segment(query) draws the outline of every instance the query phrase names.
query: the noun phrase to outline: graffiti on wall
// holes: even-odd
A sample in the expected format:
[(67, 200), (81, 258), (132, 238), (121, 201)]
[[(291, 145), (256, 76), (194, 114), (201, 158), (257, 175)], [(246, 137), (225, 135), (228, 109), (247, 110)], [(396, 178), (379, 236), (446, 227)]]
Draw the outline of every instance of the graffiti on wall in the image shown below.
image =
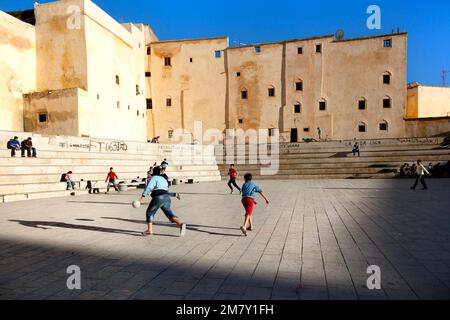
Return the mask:
[(125, 142), (121, 141), (107, 141), (109, 142), (102, 141), (90, 140), (89, 143), (72, 143), (65, 141), (59, 142), (58, 146), (63, 149), (82, 149), (87, 150), (90, 152), (125, 152), (128, 150), (128, 146)]

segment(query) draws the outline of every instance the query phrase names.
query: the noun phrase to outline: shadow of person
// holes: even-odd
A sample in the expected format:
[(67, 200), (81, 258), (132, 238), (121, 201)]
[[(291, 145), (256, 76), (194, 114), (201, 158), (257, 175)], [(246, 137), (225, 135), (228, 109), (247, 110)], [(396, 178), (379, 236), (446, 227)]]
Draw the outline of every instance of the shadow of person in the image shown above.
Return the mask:
[(48, 230), (52, 228), (60, 228), (90, 231), (108, 233), (118, 234), (122, 234), (134, 236), (141, 236), (141, 232), (129, 230), (117, 229), (101, 227), (84, 225), (80, 225), (72, 224), (61, 222), (39, 221), (34, 221), (12, 220), (8, 220), (11, 222), (15, 222), (27, 227), (40, 229), (44, 230)]

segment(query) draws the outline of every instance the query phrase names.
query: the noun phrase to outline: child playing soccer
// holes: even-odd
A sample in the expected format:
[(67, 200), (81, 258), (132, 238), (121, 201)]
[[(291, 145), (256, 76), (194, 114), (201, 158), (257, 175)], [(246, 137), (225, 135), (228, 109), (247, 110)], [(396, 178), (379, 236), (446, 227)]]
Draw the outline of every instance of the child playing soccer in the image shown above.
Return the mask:
[(247, 236), (247, 231), (253, 231), (253, 225), (252, 216), (255, 204), (256, 206), (255, 197), (256, 193), (258, 193), (263, 197), (267, 204), (269, 204), (268, 198), (263, 194), (262, 189), (253, 182), (252, 181), (252, 175), (248, 173), (244, 177), (245, 182), (242, 188), (242, 203), (245, 209), (245, 216), (244, 225), (240, 228), (244, 235)]

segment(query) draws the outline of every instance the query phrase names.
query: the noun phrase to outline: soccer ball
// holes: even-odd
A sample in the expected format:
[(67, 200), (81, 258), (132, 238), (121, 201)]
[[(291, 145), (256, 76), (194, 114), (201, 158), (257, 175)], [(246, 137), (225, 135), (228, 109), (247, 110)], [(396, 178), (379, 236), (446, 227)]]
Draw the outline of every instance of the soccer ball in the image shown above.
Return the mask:
[(140, 201), (136, 200), (132, 202), (132, 206), (135, 208), (139, 208), (141, 205)]

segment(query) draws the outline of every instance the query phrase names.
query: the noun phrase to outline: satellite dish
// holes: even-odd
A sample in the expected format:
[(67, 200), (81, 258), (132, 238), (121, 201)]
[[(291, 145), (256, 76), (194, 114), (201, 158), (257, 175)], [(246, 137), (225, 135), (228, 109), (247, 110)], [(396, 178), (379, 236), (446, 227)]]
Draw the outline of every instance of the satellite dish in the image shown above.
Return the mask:
[(338, 29), (335, 34), (335, 40), (338, 41), (343, 40), (344, 36), (344, 30), (342, 29)]

